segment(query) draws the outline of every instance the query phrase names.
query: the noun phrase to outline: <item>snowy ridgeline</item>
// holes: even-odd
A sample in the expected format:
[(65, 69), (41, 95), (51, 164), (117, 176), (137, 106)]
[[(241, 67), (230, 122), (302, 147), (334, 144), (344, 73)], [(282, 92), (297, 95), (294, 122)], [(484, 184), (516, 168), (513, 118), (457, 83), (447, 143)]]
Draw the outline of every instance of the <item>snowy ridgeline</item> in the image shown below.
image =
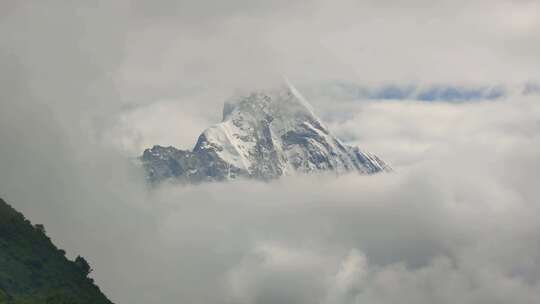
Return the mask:
[(181, 150), (171, 147), (154, 146), (150, 149), (145, 150), (141, 159), (149, 180), (154, 183), (164, 180), (170, 180), (193, 183), (208, 181), (220, 181), (241, 178), (249, 178), (268, 180), (287, 175), (318, 172), (333, 172), (337, 174), (356, 172), (363, 174), (371, 174), (391, 169), (375, 155), (360, 151), (357, 147), (348, 146), (332, 135), (316, 115), (309, 104), (292, 85), (288, 84), (274, 90), (255, 92), (240, 98), (233, 103), (226, 103), (223, 112), (223, 121), (205, 130), (200, 136), (193, 151)]

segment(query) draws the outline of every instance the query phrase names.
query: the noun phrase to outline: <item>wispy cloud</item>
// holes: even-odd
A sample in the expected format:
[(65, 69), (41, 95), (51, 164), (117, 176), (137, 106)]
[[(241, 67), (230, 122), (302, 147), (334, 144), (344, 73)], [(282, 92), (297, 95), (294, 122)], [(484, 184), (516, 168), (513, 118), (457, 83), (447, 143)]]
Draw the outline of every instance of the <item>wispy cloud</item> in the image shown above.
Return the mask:
[[(98, 1), (90, 5), (53, 1), (7, 1), (0, 3), (0, 194), (34, 222), (44, 223), (51, 238), (71, 255), (82, 254), (91, 262), (98, 284), (117, 303), (274, 303), (278, 302), (321, 303), (536, 303), (540, 297), (539, 205), (540, 106), (537, 95), (505, 94), (495, 101), (467, 103), (431, 103), (412, 100), (361, 103), (347, 100), (313, 100), (315, 108), (339, 136), (379, 155), (397, 167), (395, 173), (368, 177), (359, 176), (290, 178), (269, 183), (244, 182), (183, 187), (163, 187), (149, 192), (141, 173), (129, 160), (143, 146), (153, 143), (190, 147), (202, 128), (220, 119), (223, 101), (238, 87), (271, 86), (277, 75), (287, 74), (296, 84), (342, 79), (382, 90), (374, 96), (391, 97), (395, 88), (384, 88), (386, 83), (402, 84), (435, 83), (459, 84), (436, 89), (426, 96), (467, 98), (491, 90), (477, 83), (509, 85), (528, 82), (538, 83), (538, 4), (533, 1), (363, 1), (304, 1), (270, 2), (234, 1), (220, 4), (208, 1)], [(533, 84), (525, 92), (537, 92)]]
[(323, 99), (339, 101), (344, 100), (406, 100), (456, 102), (495, 100), (511, 95), (522, 95), (535, 94), (535, 84), (529, 83), (519, 86), (508, 86), (500, 85), (480, 86), (462, 85), (442, 84), (424, 85), (402, 84), (366, 85), (356, 84), (348, 82), (332, 82), (328, 83), (306, 84), (303, 89), (307, 92), (308, 96), (313, 99)]

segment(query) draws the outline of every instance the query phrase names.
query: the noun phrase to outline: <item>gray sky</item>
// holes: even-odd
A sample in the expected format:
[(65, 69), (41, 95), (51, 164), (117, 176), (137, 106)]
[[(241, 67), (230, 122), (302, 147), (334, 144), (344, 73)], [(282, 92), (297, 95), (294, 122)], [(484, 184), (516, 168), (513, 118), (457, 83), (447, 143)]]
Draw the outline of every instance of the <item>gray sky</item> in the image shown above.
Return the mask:
[(395, 173), (368, 177), (355, 176), (290, 178), (270, 183), (245, 182), (184, 187), (164, 187), (150, 191), (130, 160), (150, 144), (170, 144), (189, 149), (204, 128), (220, 120), (223, 101), (236, 91), (273, 85), (285, 75), (300, 85), (341, 79), (369, 86), (383, 83), (516, 86), (528, 81), (539, 82), (540, 25), (538, 1), (208, 1), (96, 1), (86, 4), (57, 1), (7, 1), (0, 4), (0, 195), (36, 223), (43, 223), (52, 239), (71, 256), (82, 254), (91, 262), (97, 283), (116, 303), (396, 303), (537, 303), (540, 298), (539, 188), (540, 112), (539, 96), (511, 94), (499, 100), (464, 103), (401, 101), (340, 101), (316, 98), (311, 101), (336, 135), (377, 154), (395, 166)]

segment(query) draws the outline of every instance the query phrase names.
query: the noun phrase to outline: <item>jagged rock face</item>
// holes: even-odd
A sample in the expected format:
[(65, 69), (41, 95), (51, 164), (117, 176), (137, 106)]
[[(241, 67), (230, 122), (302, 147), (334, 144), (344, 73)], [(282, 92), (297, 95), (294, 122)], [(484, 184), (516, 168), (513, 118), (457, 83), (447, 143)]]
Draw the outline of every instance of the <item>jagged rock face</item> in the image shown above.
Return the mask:
[(155, 146), (150, 149), (145, 150), (141, 159), (151, 182), (157, 182), (167, 179), (174, 179), (186, 182), (218, 181), (234, 179), (242, 177), (266, 180), (274, 179), (284, 175), (329, 171), (338, 174), (355, 171), (364, 174), (369, 174), (389, 170), (388, 166), (376, 156), (361, 152), (358, 148), (345, 145), (330, 133), (314, 113), (312, 108), (293, 86), (289, 85), (275, 90), (258, 92), (240, 98), (232, 103), (226, 103), (223, 112), (223, 121), (205, 130), (200, 136), (193, 151), (185, 151), (170, 147)]

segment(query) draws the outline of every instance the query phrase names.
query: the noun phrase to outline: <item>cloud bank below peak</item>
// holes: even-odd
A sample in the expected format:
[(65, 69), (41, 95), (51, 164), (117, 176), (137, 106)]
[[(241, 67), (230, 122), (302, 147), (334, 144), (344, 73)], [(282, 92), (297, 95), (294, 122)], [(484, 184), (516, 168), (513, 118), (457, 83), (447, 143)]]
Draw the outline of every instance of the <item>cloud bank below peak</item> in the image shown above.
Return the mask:
[(539, 204), (540, 106), (537, 95), (508, 95), (495, 102), (400, 102), (344, 103), (310, 100), (329, 127), (341, 138), (375, 152), (393, 165), (397, 172), (380, 176), (313, 177), (268, 183), (235, 183), (176, 188), (163, 187), (148, 193), (142, 175), (125, 156), (137, 155), (152, 143), (189, 146), (207, 125), (220, 121), (222, 104), (235, 87), (267, 86), (272, 76), (285, 74), (296, 84), (329, 79), (350, 79), (356, 83), (526, 83), (539, 83), (538, 1), (379, 1), (309, 1), (272, 1), (260, 6), (237, 0), (225, 8), (210, 1), (103, 1), (85, 5), (77, 1), (0, 1), (0, 173), (0, 194), (34, 222), (44, 223), (51, 238), (71, 255), (82, 254), (91, 262), (98, 285), (117, 303), (360, 303), (537, 303), (540, 296)]

